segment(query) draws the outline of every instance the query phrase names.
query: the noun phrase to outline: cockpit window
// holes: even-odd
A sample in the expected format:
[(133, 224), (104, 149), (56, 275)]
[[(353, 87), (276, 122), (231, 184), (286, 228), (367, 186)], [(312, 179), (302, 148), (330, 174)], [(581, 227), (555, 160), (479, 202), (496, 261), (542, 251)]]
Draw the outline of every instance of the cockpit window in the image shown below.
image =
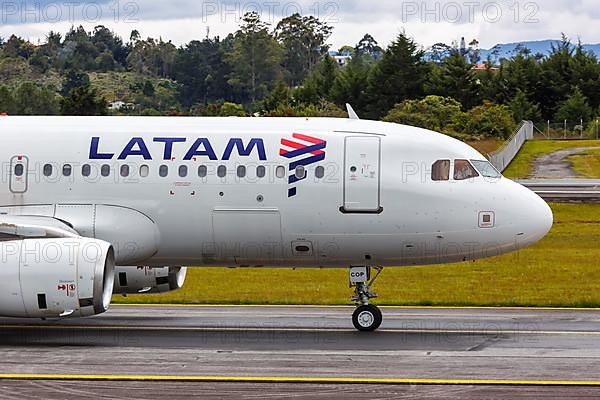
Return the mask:
[(471, 160), (471, 162), (480, 174), (484, 177), (498, 179), (502, 177), (501, 173), (496, 170), (496, 169), (489, 161)]
[(448, 181), (450, 176), (450, 160), (438, 160), (433, 164), (432, 171), (432, 181)]
[(469, 179), (474, 178), (479, 176), (478, 172), (475, 170), (468, 160), (455, 160), (454, 165), (454, 180), (460, 181)]

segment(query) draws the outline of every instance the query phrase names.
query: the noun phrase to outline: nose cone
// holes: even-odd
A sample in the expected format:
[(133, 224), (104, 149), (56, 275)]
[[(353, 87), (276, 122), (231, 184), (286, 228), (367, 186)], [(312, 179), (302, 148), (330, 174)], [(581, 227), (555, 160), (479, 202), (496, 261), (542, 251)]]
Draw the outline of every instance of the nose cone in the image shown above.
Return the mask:
[(543, 199), (533, 192), (531, 192), (532, 197), (531, 206), (531, 218), (530, 220), (532, 235), (531, 241), (536, 242), (545, 237), (551, 229), (553, 225), (553, 214), (551, 209), (547, 203)]
[(518, 233), (518, 240), (526, 245), (530, 245), (540, 240), (545, 237), (553, 226), (553, 214), (551, 208), (542, 198), (532, 191), (522, 186), (518, 197), (520, 201), (515, 202), (514, 206), (521, 219), (519, 225), (523, 231)]

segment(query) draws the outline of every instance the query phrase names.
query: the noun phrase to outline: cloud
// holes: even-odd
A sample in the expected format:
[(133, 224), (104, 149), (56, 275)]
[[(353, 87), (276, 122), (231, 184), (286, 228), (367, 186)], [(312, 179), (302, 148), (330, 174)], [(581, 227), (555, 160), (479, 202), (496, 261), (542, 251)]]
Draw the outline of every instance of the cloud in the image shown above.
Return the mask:
[(449, 43), (464, 36), (469, 40), (477, 37), (483, 47), (490, 47), (499, 42), (505, 42), (557, 38), (562, 32), (575, 39), (580, 38), (587, 43), (600, 42), (600, 31), (596, 28), (600, 19), (600, 11), (596, 0), (558, 0), (550, 2), (539, 2), (507, 0), (487, 1), (398, 1), (388, 0), (368, 1), (361, 0), (316, 2), (312, 0), (282, 1), (213, 1), (173, 0), (166, 2), (151, 0), (119, 0), (83, 1), (67, 0), (60, 2), (45, 1), (5, 2), (0, 4), (1, 17), (0, 34), (5, 37), (14, 33), (33, 40), (42, 39), (49, 30), (65, 31), (72, 25), (83, 24), (88, 30), (101, 23), (127, 39), (132, 29), (140, 30), (142, 36), (163, 37), (179, 44), (204, 37), (209, 28), (211, 35), (223, 36), (236, 30), (240, 18), (246, 11), (259, 11), (264, 20), (274, 24), (282, 18), (295, 12), (317, 16), (334, 26), (334, 33), (330, 41), (334, 49), (346, 44), (356, 44), (365, 33), (370, 33), (383, 45), (388, 45), (402, 29), (425, 47), (440, 41)]

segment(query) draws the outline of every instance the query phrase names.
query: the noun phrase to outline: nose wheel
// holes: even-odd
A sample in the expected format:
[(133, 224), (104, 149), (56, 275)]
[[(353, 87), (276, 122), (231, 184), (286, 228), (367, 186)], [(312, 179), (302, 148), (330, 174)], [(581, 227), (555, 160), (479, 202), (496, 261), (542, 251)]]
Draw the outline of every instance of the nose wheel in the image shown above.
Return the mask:
[(380, 310), (377, 306), (371, 305), (359, 305), (355, 310), (352, 317), (352, 321), (355, 328), (360, 331), (365, 332), (373, 331), (377, 329), (381, 325), (382, 321), (382, 314)]
[(382, 314), (379, 307), (369, 304), (369, 300), (378, 296), (370, 291), (370, 287), (382, 271), (382, 268), (374, 267), (376, 271), (375, 275), (371, 280), (371, 267), (351, 267), (349, 272), (350, 278), (350, 286), (354, 288), (355, 295), (351, 298), (357, 306), (352, 316), (352, 321), (354, 326), (358, 331), (365, 332), (369, 332), (378, 329), (382, 322)]

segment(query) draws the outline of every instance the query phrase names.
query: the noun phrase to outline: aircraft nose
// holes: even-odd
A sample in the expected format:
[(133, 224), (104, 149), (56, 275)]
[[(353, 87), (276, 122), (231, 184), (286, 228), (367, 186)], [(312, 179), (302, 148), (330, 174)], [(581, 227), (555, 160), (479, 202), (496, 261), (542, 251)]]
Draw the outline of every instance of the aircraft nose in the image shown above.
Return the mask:
[(528, 242), (533, 243), (538, 241), (545, 237), (553, 226), (553, 214), (551, 209), (547, 203), (542, 198), (532, 191), (528, 191), (527, 196), (527, 201), (521, 204), (526, 209), (525, 218), (525, 222), (527, 234), (526, 234)]

